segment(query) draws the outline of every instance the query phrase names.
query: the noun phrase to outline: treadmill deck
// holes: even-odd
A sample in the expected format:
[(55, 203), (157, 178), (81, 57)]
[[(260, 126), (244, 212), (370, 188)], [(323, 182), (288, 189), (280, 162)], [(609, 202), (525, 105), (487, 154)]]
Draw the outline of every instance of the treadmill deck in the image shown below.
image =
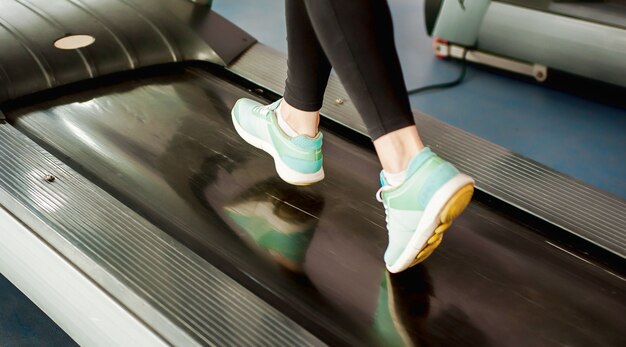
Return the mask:
[[(256, 97), (228, 81), (201, 69), (175, 67), (153, 76), (139, 77), (93, 89), (75, 90), (60, 98), (6, 112), (10, 123), (81, 174), (244, 286), (328, 343), (352, 345), (362, 344), (505, 345), (621, 345), (625, 343), (626, 282), (619, 271), (589, 262), (568, 251), (555, 240), (549, 240), (482, 203), (475, 201), (446, 234), (446, 240), (426, 263), (399, 275), (388, 275), (381, 260), (386, 244), (383, 209), (375, 199), (379, 166), (374, 153), (325, 128), (325, 181), (310, 187), (295, 188), (277, 179), (270, 157), (243, 142), (233, 130), (229, 110), (239, 97)], [(194, 298), (180, 304), (192, 307)]]

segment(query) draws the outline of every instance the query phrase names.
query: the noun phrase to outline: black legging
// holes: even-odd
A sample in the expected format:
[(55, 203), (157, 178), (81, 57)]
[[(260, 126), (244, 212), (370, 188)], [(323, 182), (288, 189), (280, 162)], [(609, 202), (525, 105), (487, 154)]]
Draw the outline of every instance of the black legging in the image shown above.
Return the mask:
[(321, 108), (325, 89), (332, 66), (335, 70), (364, 121), (372, 141), (388, 133), (414, 124), (407, 93), (395, 45), (391, 15), (386, 0), (286, 0), (286, 12), (288, 51), (288, 75), (284, 97), (289, 104), (303, 111), (316, 111)]

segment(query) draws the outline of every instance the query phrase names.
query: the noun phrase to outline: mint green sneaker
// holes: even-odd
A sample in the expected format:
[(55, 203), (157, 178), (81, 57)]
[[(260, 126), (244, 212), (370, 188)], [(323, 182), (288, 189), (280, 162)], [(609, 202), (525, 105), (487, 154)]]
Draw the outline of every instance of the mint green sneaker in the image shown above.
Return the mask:
[(282, 99), (268, 105), (263, 105), (258, 102), (244, 98), (237, 101), (232, 110), (232, 119), (237, 133), (248, 143), (268, 153), (274, 158), (276, 170), (281, 179), (288, 183), (295, 185), (309, 185), (320, 181), (325, 177), (322, 165), (323, 158), (322, 153), (322, 135), (320, 131), (315, 138), (302, 135), (291, 138), (279, 127), (276, 114), (276, 110)]
[(388, 185), (381, 171), (381, 187), (377, 194), (377, 199), (382, 202), (385, 208), (389, 242), (384, 258), (389, 272), (396, 273), (402, 271), (426, 259), (442, 241), (444, 231), (449, 228), (453, 220), (458, 217), (469, 204), (474, 190), (474, 180), (468, 176), (460, 173), (454, 166), (434, 154), (429, 148), (425, 148), (410, 161), (407, 170), (407, 178), (401, 185), (393, 186)]

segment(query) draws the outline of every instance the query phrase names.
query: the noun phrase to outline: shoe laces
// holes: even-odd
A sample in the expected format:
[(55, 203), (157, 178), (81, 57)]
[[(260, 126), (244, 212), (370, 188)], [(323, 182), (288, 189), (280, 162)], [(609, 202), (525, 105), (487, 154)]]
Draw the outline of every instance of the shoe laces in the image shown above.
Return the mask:
[(253, 110), (260, 113), (260, 114), (267, 115), (271, 110), (272, 112), (271, 108), (272, 104), (267, 105), (255, 106)]
[(384, 204), (382, 196), (382, 194), (384, 187), (379, 188), (376, 194), (376, 197), (377, 201), (378, 201)]
[(389, 230), (388, 226), (389, 222), (389, 209), (387, 205), (384, 202), (382, 195), (383, 192), (389, 189), (388, 187), (384, 186), (380, 188), (379, 188), (376, 194), (376, 198), (379, 202), (383, 203), (385, 214), (385, 221), (387, 225), (387, 229)]

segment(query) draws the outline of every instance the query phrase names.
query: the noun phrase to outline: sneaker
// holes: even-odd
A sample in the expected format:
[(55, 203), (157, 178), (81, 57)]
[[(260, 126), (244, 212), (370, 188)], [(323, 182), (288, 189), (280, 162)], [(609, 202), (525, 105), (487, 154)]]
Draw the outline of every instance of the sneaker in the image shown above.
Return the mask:
[(281, 179), (288, 183), (295, 185), (309, 185), (322, 180), (324, 176), (322, 165), (322, 133), (318, 133), (316, 137), (312, 138), (305, 135), (290, 137), (280, 128), (278, 124), (276, 111), (282, 99), (265, 106), (255, 101), (248, 99), (239, 99), (233, 107), (232, 114), (234, 126), (238, 134), (248, 143), (268, 153), (274, 158), (276, 170)]
[(377, 198), (385, 207), (387, 226), (389, 234), (389, 244), (384, 256), (388, 271), (394, 273), (402, 271), (425, 260), (442, 241), (444, 231), (449, 228), (453, 220), (458, 217), (469, 204), (474, 190), (474, 180), (468, 176), (460, 173), (454, 166), (437, 156), (429, 148), (425, 148), (410, 161), (407, 170), (407, 179), (401, 184), (397, 186), (390, 186), (385, 180), (381, 171), (381, 187), (377, 194)]

